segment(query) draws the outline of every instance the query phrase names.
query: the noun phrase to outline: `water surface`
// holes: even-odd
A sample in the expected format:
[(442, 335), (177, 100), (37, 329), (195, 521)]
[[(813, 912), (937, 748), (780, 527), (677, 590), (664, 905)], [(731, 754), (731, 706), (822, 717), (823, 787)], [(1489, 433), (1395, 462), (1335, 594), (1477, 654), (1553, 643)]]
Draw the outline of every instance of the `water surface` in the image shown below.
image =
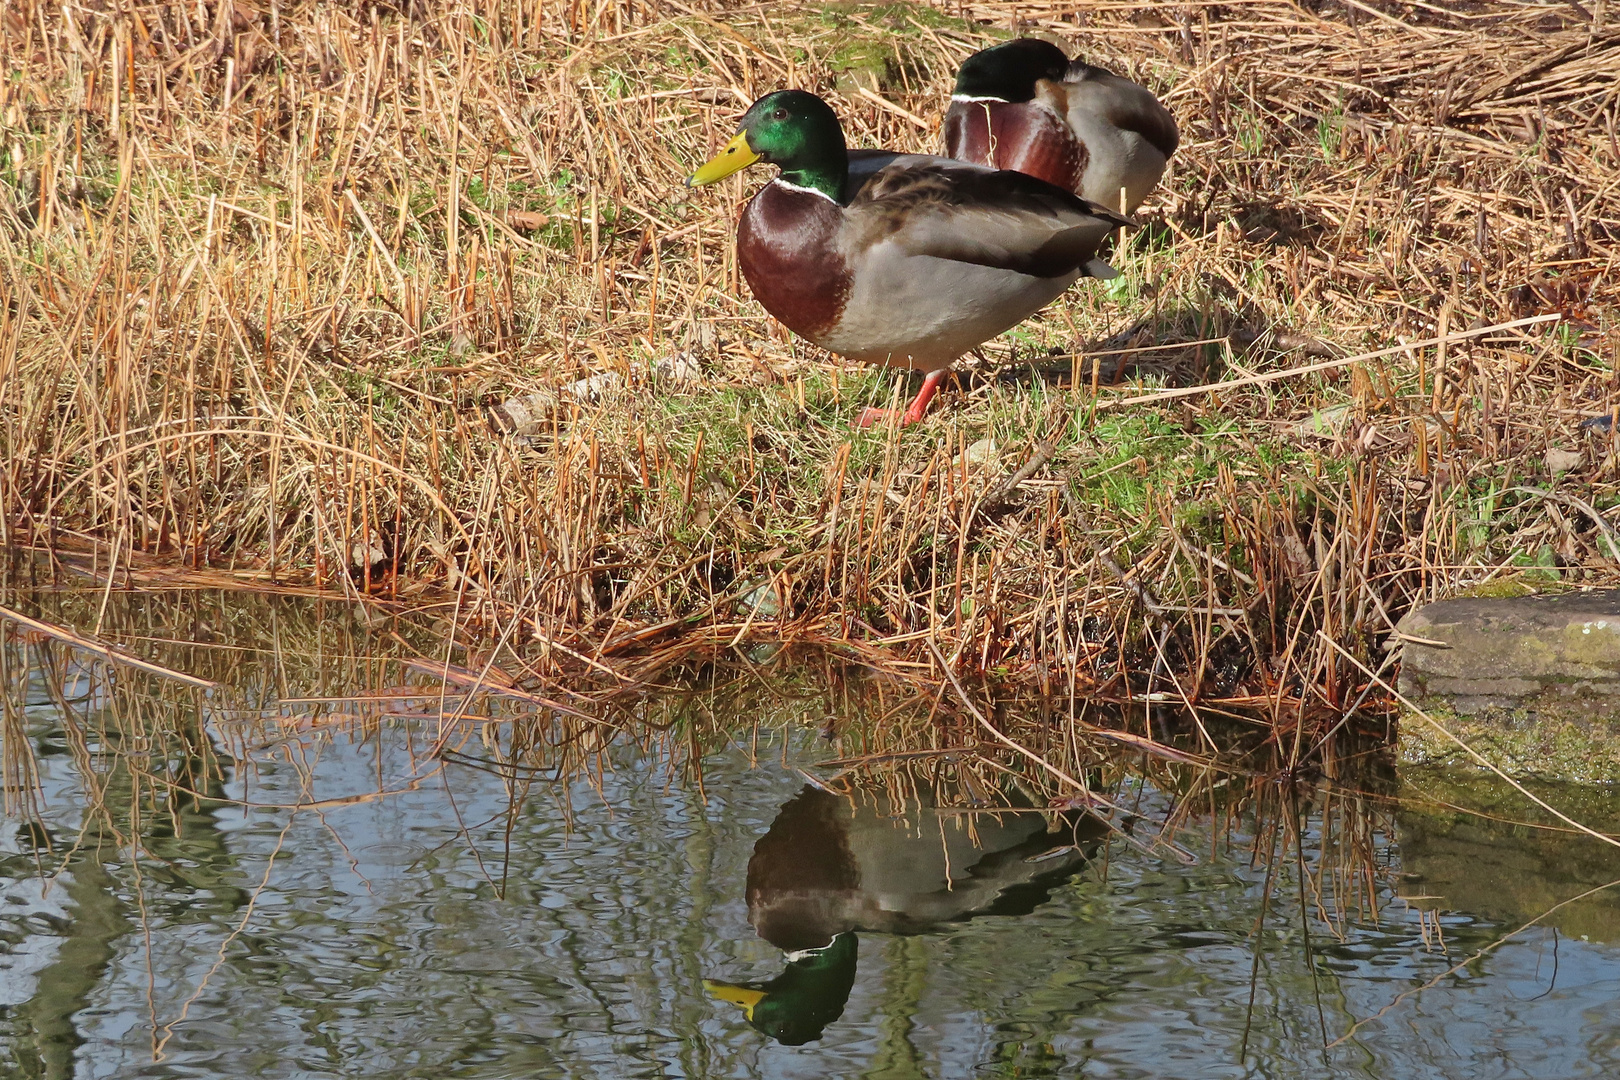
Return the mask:
[[(230, 696), (129, 690), (135, 680), (52, 644), (7, 638), (8, 740), (26, 739), (39, 770), (33, 799), (11, 774), (12, 812), (0, 827), (0, 1069), (19, 1076), (152, 1077), (1568, 1077), (1620, 1075), (1620, 923), (1613, 891), (1599, 892), (1508, 938), (1547, 908), (1620, 875), (1620, 859), (1586, 841), (1433, 811), (1373, 814), (1369, 896), (1308, 896), (1302, 922), (1297, 858), (1255, 859), (1253, 818), (1215, 825), (1193, 812), (1176, 837), (1192, 858), (1121, 838), (1085, 815), (1037, 813), (1017, 782), (970, 794), (1022, 803), (1024, 813), (970, 815), (927, 763), (906, 773), (819, 768), (863, 749), (849, 740), (848, 697), (804, 670), (769, 664), (740, 682), (653, 697), (636, 707), (662, 734), (600, 730), (577, 758), (600, 766), (560, 778), (486, 764), (511, 747), (502, 724), (445, 726), (418, 701), (383, 721), (246, 724), (253, 716), (310, 714), (286, 699), (372, 691), (412, 677), (379, 658), (390, 639), (380, 622), (341, 605), (194, 594), (127, 602), (102, 632), (232, 684)], [(134, 821), (131, 777), (196, 775), (201, 797)], [(1131, 788), (1147, 837), (1177, 797), (1144, 781)], [(1433, 803), (1479, 793), (1476, 781), (1436, 774), (1413, 781)], [(42, 596), (37, 604), (60, 621), (93, 618), (98, 604)], [(1307, 880), (1323, 881), (1320, 815), (1307, 818)], [(207, 641), (208, 657), (161, 643)], [(1608, 814), (1607, 796), (1589, 796), (1585, 811)]]

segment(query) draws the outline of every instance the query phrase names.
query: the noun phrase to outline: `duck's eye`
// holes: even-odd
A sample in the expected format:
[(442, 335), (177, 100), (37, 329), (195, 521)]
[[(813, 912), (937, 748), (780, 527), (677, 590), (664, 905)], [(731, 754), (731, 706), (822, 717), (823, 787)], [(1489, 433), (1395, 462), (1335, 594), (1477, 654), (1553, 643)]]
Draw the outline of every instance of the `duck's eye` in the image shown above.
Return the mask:
[(777, 108), (773, 114), (773, 119), (779, 121), (784, 121), (788, 117), (785, 109)]

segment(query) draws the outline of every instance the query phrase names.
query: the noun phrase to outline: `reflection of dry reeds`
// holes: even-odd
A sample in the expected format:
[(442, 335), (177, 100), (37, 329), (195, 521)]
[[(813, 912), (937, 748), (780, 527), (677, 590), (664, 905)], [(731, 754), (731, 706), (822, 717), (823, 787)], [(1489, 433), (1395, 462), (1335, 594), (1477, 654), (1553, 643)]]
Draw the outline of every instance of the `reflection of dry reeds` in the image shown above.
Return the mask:
[[(1615, 579), (1609, 536), (1620, 471), (1612, 440), (1578, 423), (1617, 406), (1613, 246), (1620, 229), (1620, 37), (1575, 5), (1456, 11), (1382, 4), (1074, 5), (1035, 0), (826, 8), (649, 2), (250, 6), (213, 2), (56, 6), (25, 0), (0, 13), (5, 166), (0, 171), (0, 543), (97, 544), (94, 571), (113, 577), (163, 564), (366, 593), (452, 595), (441, 615), (509, 642), (538, 675), (639, 681), (648, 649), (780, 637), (886, 646), (892, 663), (919, 663), (932, 642), (961, 669), (1003, 670), (1048, 692), (1269, 708), (1285, 738), (1306, 714), (1338, 717), (1368, 686), (1320, 637), (1378, 661), (1378, 639), (1413, 602), (1515, 573), (1576, 582)], [(1116, 287), (1082, 289), (986, 352), (1003, 377), (970, 379), (939, 416), (902, 435), (850, 431), (855, 405), (889, 395), (885, 376), (841, 372), (766, 318), (740, 284), (729, 233), (743, 185), (692, 196), (678, 185), (758, 93), (790, 83), (830, 95), (856, 143), (928, 150), (957, 61), (1017, 21), (1154, 86), (1182, 121), (1183, 149), (1124, 252)], [(1251, 382), (1177, 402), (1092, 411), (1119, 384), (1212, 382), (1432, 338), (1445, 344), (1267, 384)], [(1562, 322), (1458, 341), (1458, 331), (1553, 312)], [(488, 405), (527, 399), (523, 431), (490, 426)]]
[[(1390, 862), (1398, 808), (1479, 822), (1528, 821), (1566, 845), (1588, 839), (1507, 799), (1509, 787), (1459, 793), (1430, 781), (1415, 793), (1393, 783), (1388, 740), (1344, 726), (1299, 750), (1260, 715), (1244, 720), (1223, 710), (1083, 704), (1077, 714), (1063, 701), (917, 677), (918, 669), (782, 648), (770, 660), (697, 651), (665, 656), (656, 681), (629, 687), (605, 678), (600, 689), (551, 702), (484, 641), (438, 653), (434, 623), (407, 616), (378, 624), (358, 605), (248, 593), (150, 592), (105, 599), (96, 589), (37, 593), (17, 602), (48, 628), (103, 622), (92, 648), (82, 634), (25, 632), (15, 621), (0, 622), (0, 749), (9, 786), (34, 774), (29, 741), (16, 727), (26, 708), (53, 702), (50, 720), (75, 758), (81, 832), (37, 845), (41, 872), (78, 867), (97, 850), (118, 852), (116, 878), (139, 897), (162, 897), (170, 858), (241, 892), (218, 957), (250, 924), (253, 900), (278, 858), (298, 859), (278, 844), (261, 875), (195, 867), (198, 818), (231, 807), (276, 815), (284, 839), (299, 813), (313, 813), (345, 845), (345, 819), (331, 811), (433, 785), (450, 817), (473, 768), (504, 785), (506, 821), (466, 822), (462, 835), (495, 891), (504, 889), (511, 826), (532, 799), (551, 802), (565, 819), (586, 782), (628, 766), (704, 792), (706, 762), (728, 746), (761, 758), (794, 751), (804, 781), (863, 799), (885, 792), (897, 805), (918, 796), (931, 813), (977, 815), (1011, 805), (1063, 813), (1086, 843), (1103, 836), (1088, 874), (1108, 875), (1113, 860), (1227, 863), (1247, 859), (1266, 876), (1252, 939), (1256, 957), (1299, 949), (1313, 972), (1317, 948), (1355, 939), (1387, 914), (1402, 864)], [(387, 775), (336, 771), (353, 787), (330, 788), (318, 765), (373, 740), (401, 749)], [(292, 766), (297, 781), (274, 797), (251, 788), (255, 769), (267, 761)], [(147, 660), (110, 677), (105, 645)], [(221, 684), (206, 695), (174, 674)], [(201, 994), (218, 963), (191, 989)]]

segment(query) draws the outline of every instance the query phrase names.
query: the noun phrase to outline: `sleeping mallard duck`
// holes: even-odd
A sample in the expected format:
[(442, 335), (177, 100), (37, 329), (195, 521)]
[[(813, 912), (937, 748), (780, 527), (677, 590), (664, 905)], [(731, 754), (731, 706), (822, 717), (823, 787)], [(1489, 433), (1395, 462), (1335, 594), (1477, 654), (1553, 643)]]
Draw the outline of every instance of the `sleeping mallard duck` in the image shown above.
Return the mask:
[[(827, 104), (808, 92), (784, 89), (757, 100), (744, 115), (734, 139), (686, 181), (691, 186), (713, 183), (759, 160), (779, 166), (780, 174), (757, 193), (740, 216), (737, 236), (739, 265), (758, 301), (788, 328), (828, 350), (858, 361), (906, 367), (925, 372), (924, 386), (900, 419), (903, 424), (918, 420), (954, 360), (1046, 306), (1082, 275), (1109, 278), (1116, 272), (1096, 256), (1100, 241), (1130, 220), (1034, 177), (931, 156), (864, 152), (848, 153), (839, 120)], [(889, 410), (865, 409), (858, 422), (863, 427), (890, 415)]]
[(1120, 207), (1121, 189), (1126, 191), (1125, 212), (1133, 211), (1157, 184), (1180, 139), (1175, 119), (1150, 91), (1134, 82), (1078, 60), (1071, 62), (1059, 48), (1045, 41), (1023, 37), (973, 54), (961, 66), (943, 129), (946, 155), (965, 161), (1028, 173), (1108, 207)]

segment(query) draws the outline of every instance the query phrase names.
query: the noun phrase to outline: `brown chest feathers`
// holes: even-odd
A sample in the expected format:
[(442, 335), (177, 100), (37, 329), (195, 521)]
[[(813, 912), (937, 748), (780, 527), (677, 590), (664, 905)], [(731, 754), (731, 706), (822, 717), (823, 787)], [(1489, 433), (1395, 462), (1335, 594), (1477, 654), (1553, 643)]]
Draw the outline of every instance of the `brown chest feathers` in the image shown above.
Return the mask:
[(1033, 102), (953, 101), (948, 111), (944, 126), (945, 154), (958, 160), (1022, 172), (1071, 191), (1077, 190), (1089, 157), (1086, 147), (1077, 139), (1064, 120), (1052, 110)]
[(737, 243), (739, 266), (756, 299), (787, 328), (819, 344), (821, 337), (838, 324), (851, 288), (851, 273), (835, 242), (843, 209), (826, 197), (774, 181), (766, 185), (747, 205), (739, 223)]

